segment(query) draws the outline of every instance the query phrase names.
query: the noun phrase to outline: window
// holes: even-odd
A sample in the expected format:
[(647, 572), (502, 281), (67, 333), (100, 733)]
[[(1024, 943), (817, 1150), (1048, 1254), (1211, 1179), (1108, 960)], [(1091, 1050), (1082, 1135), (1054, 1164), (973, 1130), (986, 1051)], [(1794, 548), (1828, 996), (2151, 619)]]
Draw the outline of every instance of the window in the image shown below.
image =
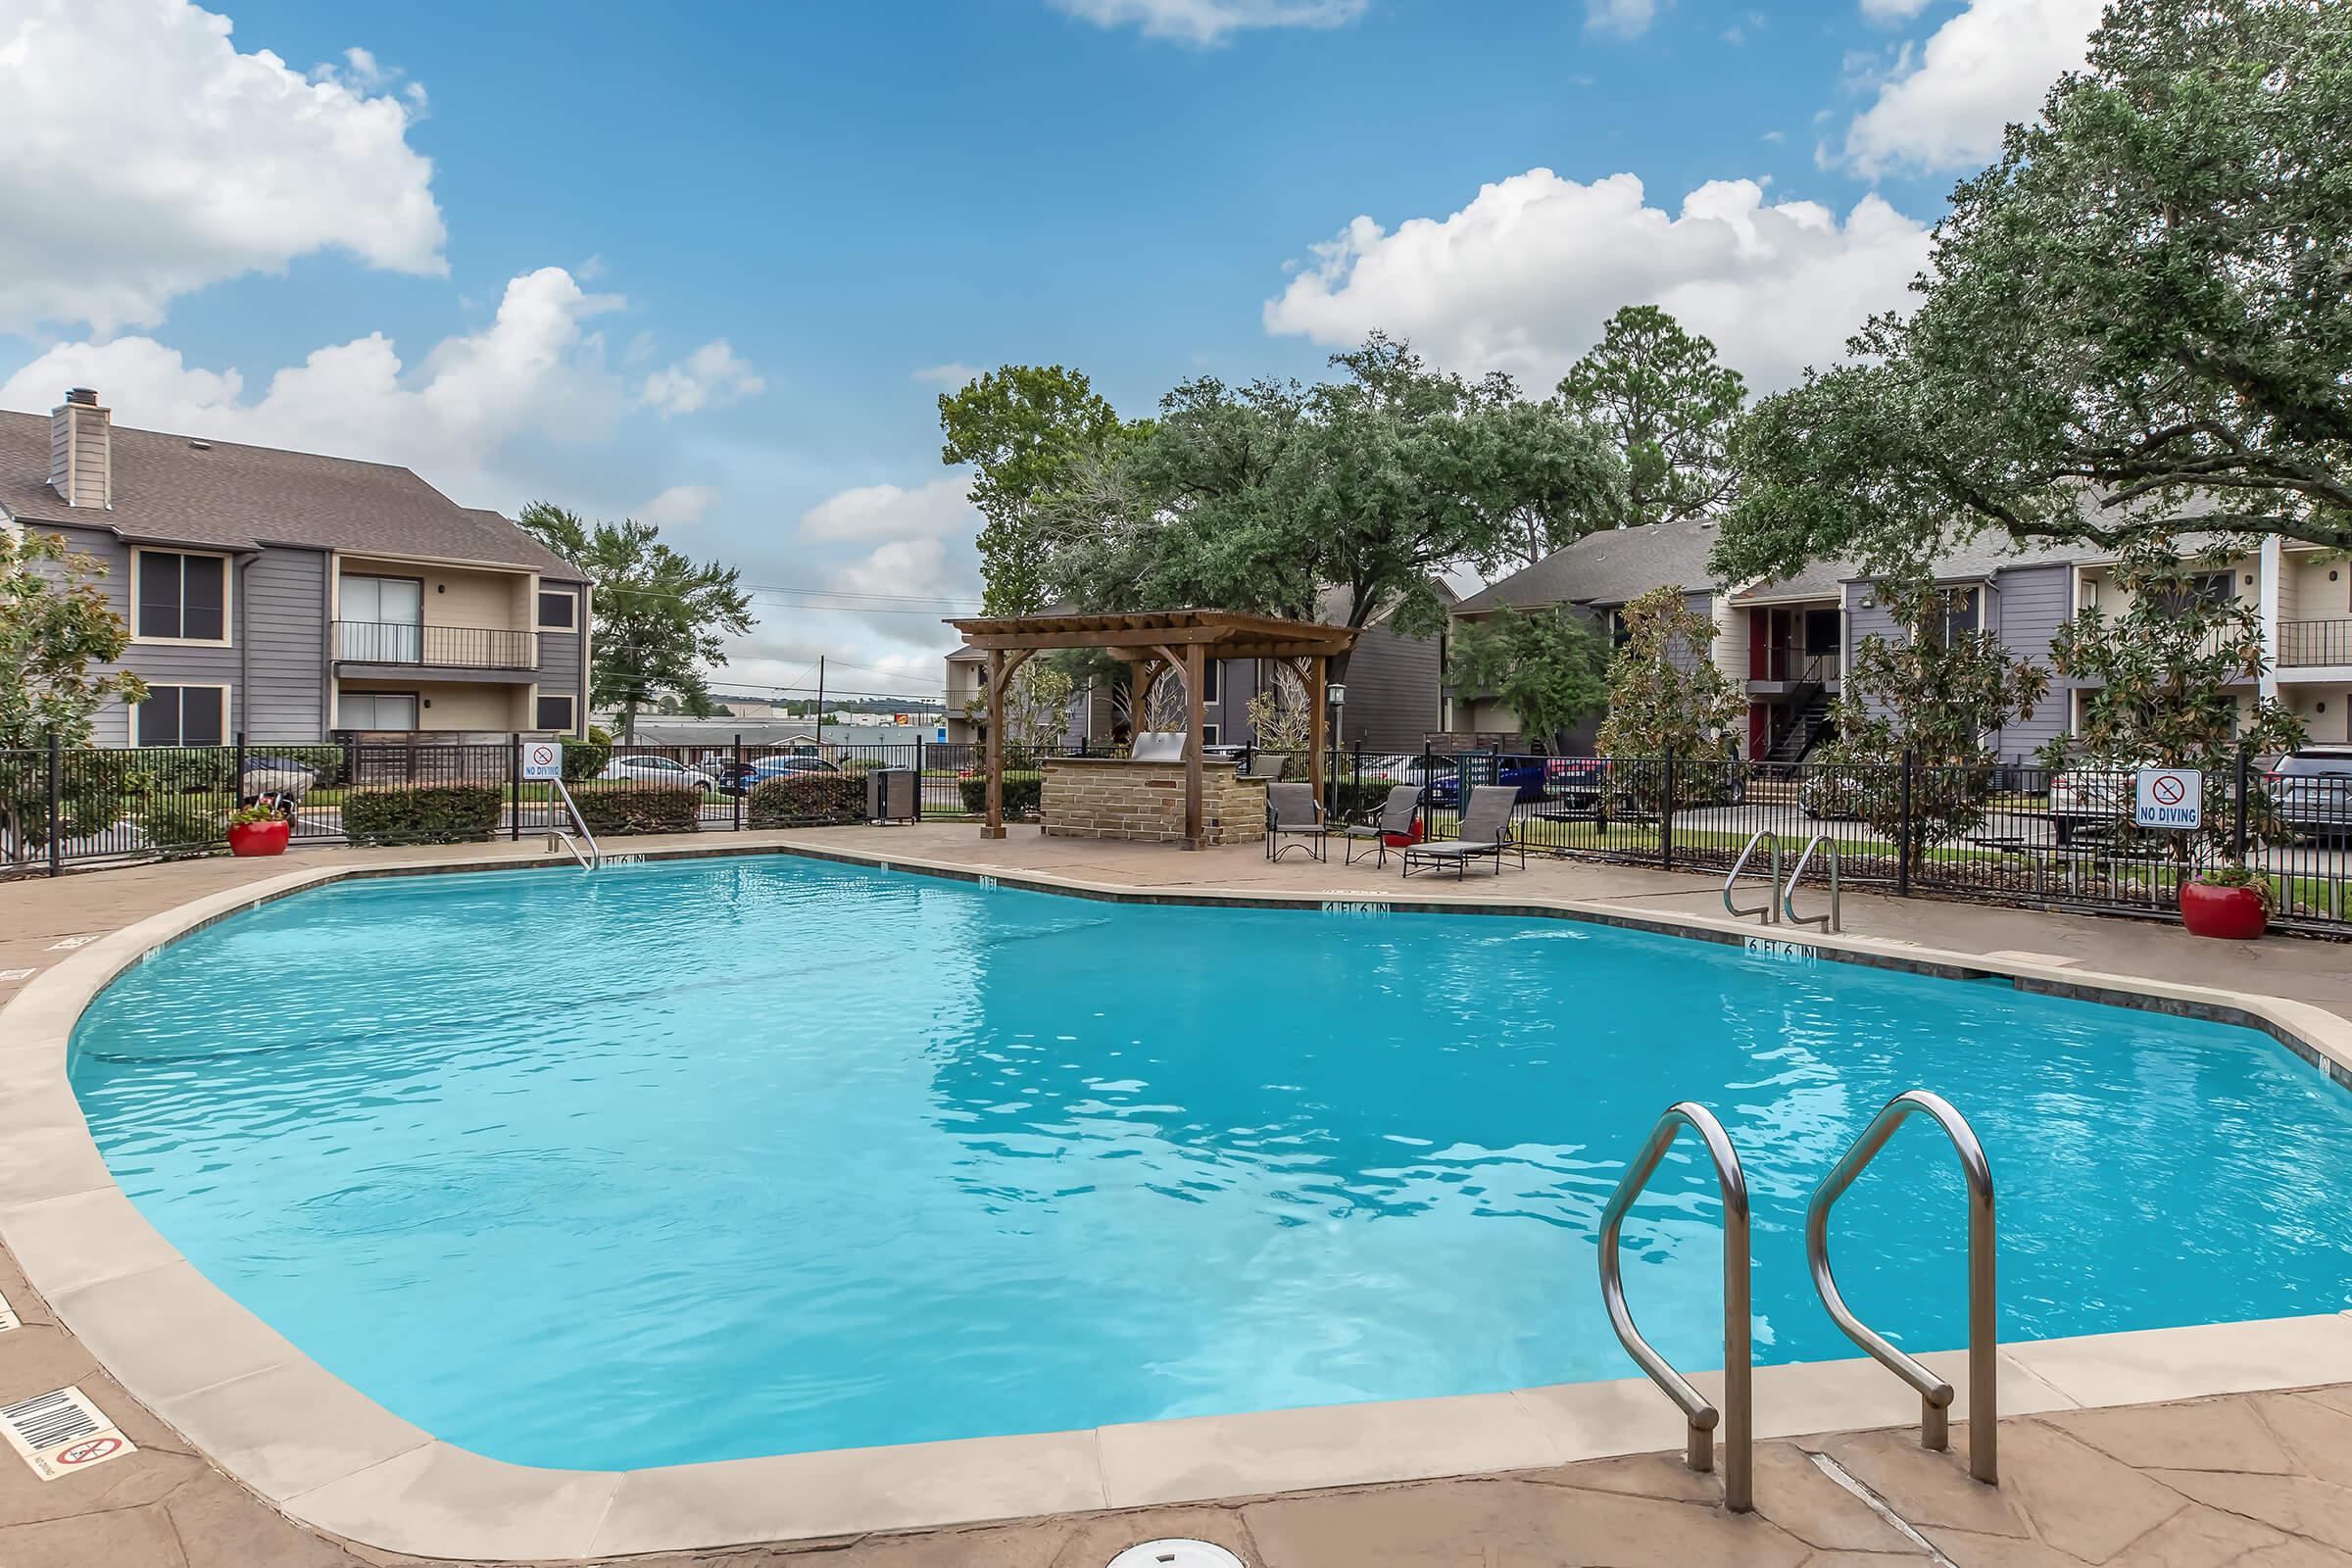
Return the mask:
[(564, 631), (576, 630), (578, 597), (570, 591), (542, 589), (538, 594), (537, 625), (539, 629)]
[(571, 695), (544, 696), (537, 697), (535, 705), (535, 727), (542, 730), (557, 731), (570, 731), (574, 725), (574, 699)]
[(1219, 725), (1212, 723), (1204, 723), (1202, 727), (1202, 743), (1204, 747), (1219, 745)]
[(412, 731), (418, 728), (418, 697), (416, 693), (346, 692), (341, 695), (339, 707), (340, 727), (350, 730), (387, 731)]
[(224, 556), (140, 550), (133, 555), (137, 637), (142, 641), (226, 642), (227, 562)]
[(1220, 702), (1222, 661), (1209, 660), (1204, 662), (1203, 693), (1202, 700), (1205, 705)]
[(142, 747), (178, 746), (220, 746), (226, 740), (227, 689), (217, 686), (150, 686), (148, 698), (136, 709), (135, 744)]
[(2231, 571), (2196, 573), (2185, 572), (2172, 579), (2150, 587), (2149, 592), (2162, 607), (2174, 614), (2184, 613), (2195, 608), (2228, 605), (2234, 596), (2234, 576)]
[(1947, 644), (1960, 634), (1976, 632), (1981, 626), (1982, 589), (1977, 586), (1947, 590), (1943, 622), (1943, 635)]
[(417, 578), (366, 576), (344, 574), (338, 590), (339, 657), (359, 662), (421, 662), (421, 633), (422, 580)]

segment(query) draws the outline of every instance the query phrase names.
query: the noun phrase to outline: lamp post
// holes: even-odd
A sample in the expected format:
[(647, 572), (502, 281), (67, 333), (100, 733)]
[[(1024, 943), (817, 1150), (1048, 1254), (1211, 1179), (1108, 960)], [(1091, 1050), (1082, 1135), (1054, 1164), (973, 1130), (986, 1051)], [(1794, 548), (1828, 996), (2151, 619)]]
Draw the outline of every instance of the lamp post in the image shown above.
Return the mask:
[(1338, 760), (1343, 755), (1344, 735), (1342, 723), (1347, 687), (1344, 682), (1334, 682), (1327, 685), (1328, 702), (1331, 709), (1331, 747), (1330, 765), (1327, 770), (1330, 794), (1325, 804), (1327, 815), (1340, 797), (1337, 784)]

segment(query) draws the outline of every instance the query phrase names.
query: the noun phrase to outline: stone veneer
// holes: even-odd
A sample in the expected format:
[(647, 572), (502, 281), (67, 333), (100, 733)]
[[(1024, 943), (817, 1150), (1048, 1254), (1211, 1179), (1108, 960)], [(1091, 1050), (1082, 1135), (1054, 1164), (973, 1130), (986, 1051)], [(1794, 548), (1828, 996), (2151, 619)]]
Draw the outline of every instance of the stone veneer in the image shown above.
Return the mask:
[[(1143, 762), (1107, 758), (1043, 759), (1041, 815), (1044, 835), (1160, 843), (1183, 842), (1185, 835), (1185, 764), (1181, 762)], [(1242, 779), (1233, 761), (1205, 760), (1202, 764), (1202, 834), (1209, 845), (1260, 842), (1264, 839), (1265, 792), (1264, 781)]]

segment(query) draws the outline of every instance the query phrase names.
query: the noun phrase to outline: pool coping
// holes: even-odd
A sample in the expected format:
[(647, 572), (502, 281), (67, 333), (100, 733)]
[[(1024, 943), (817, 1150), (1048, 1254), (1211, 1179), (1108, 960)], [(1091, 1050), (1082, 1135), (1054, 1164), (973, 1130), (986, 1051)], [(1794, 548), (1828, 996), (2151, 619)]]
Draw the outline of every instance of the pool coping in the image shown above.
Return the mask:
[[(313, 867), (194, 899), (97, 939), (34, 980), (0, 1011), (0, 1231), (30, 1282), (121, 1385), (258, 1494), (301, 1522), (373, 1547), (430, 1557), (578, 1558), (831, 1538), (1068, 1512), (1544, 1468), (1574, 1460), (1679, 1447), (1680, 1413), (1642, 1377), (1435, 1398), (1311, 1407), (604, 1472), (539, 1470), (483, 1457), (431, 1437), (332, 1376), (182, 1259), (115, 1184), (67, 1082), (69, 1037), (82, 1010), (112, 980), (169, 944), (241, 910), (335, 882), (390, 875), (564, 868), (569, 858), (455, 858), (426, 854), (406, 859)], [(1414, 891), (1411, 896), (1139, 887), (917, 856), (787, 842), (762, 846), (647, 848), (648, 860), (781, 854), (1042, 892), (1125, 902), (1312, 908), (1364, 916), (1419, 911), (1563, 918), (1731, 944), (1788, 962), (1847, 960), (2255, 1026), (2352, 1090), (2352, 1020), (2292, 1000), (2099, 973), (1842, 934), (1788, 939), (1720, 916), (1641, 911), (1586, 900)], [(2352, 1311), (2008, 1344), (1999, 1348), (2004, 1415), (2352, 1382)], [(1755, 1369), (1757, 1438), (1907, 1424), (1918, 1419), (1917, 1397), (1874, 1362), (1859, 1358)], [(1925, 1357), (1961, 1389), (1962, 1351)]]

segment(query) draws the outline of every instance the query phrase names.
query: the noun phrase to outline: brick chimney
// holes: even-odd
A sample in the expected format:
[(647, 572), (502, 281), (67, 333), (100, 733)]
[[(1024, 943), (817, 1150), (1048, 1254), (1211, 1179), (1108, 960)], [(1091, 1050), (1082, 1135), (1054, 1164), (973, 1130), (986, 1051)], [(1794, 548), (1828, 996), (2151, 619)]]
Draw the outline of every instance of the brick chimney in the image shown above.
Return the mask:
[(90, 388), (73, 388), (52, 414), (52, 467), (50, 484), (70, 508), (111, 509), (112, 495), (111, 447), (111, 411), (98, 404), (96, 393)]

